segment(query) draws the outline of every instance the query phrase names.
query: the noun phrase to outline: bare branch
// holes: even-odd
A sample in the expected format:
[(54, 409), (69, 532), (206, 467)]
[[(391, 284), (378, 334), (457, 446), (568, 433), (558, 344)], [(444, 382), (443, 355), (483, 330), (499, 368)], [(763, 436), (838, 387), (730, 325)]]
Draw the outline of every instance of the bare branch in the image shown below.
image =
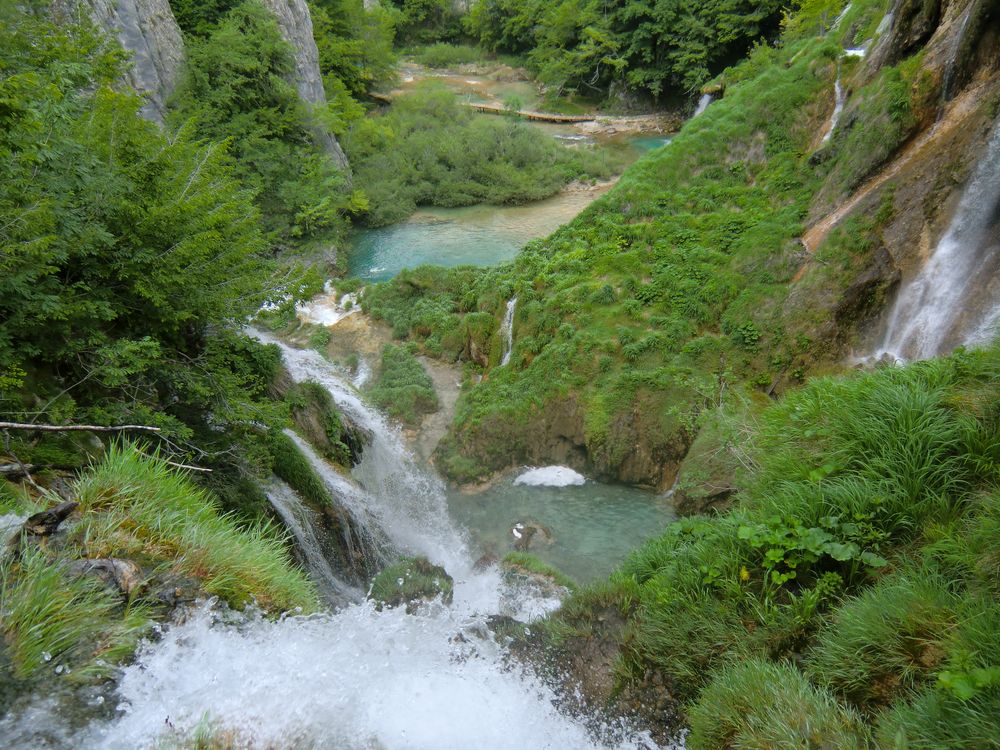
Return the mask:
[(78, 431), (105, 432), (130, 431), (160, 432), (161, 428), (147, 425), (125, 425), (109, 426), (87, 425), (57, 425), (4, 422), (0, 422), (0, 429), (55, 432)]

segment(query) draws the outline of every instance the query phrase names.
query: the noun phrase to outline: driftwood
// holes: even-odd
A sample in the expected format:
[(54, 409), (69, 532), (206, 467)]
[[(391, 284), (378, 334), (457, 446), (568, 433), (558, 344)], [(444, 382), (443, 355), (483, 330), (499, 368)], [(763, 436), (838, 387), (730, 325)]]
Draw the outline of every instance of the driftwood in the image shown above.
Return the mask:
[(158, 433), (162, 430), (158, 427), (145, 425), (128, 425), (108, 426), (86, 425), (58, 425), (5, 422), (0, 422), (0, 429), (9, 429), (33, 431), (63, 432), (72, 431), (108, 432), (127, 431), (141, 431)]

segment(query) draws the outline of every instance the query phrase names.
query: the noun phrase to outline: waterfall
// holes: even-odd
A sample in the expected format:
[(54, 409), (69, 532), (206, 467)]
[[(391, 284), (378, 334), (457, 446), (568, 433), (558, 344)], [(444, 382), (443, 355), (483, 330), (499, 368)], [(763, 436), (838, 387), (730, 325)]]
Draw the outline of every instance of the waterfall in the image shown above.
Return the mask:
[[(448, 517), (442, 482), (416, 464), (394, 427), (362, 401), (340, 372), (315, 352), (290, 348), (263, 333), (250, 332), (262, 341), (279, 344), (291, 377), (325, 385), (341, 411), (372, 437), (351, 479), (338, 474), (305, 443), (292, 435), (336, 498), (356, 517), (370, 515), (398, 550), (424, 554), (445, 566), (456, 582), (451, 606), (432, 601), (411, 615), (402, 607), (378, 609), (365, 600), (311, 616), (286, 616), (274, 621), (256, 612), (234, 613), (204, 605), (141, 647), (133, 663), (124, 668), (112, 699), (115, 707), (82, 728), (50, 698), (24, 712), (19, 724), (0, 721), (6, 746), (28, 749), (60, 736), (59, 745), (117, 750), (193, 745), (194, 734), (218, 731), (224, 745), (245, 748), (337, 747), (347, 750), (427, 750), (489, 747), (650, 750), (659, 746), (623, 721), (571, 715), (560, 709), (561, 697), (529, 667), (512, 665), (503, 645), (489, 634), (489, 620), (496, 615), (513, 617), (527, 623), (559, 603), (540, 592), (513, 592), (495, 566), (474, 566), (462, 533)], [(299, 520), (297, 499), (278, 486), (271, 501), (287, 510), (309, 548), (308, 524)]]
[(942, 84), (941, 103), (941, 113), (945, 104), (950, 101), (954, 93), (953, 88), (958, 57), (972, 13), (977, 4), (976, 2), (970, 2), (960, 22), (958, 32), (954, 37)]
[(1000, 282), (1000, 238), (990, 233), (1000, 210), (1000, 119), (994, 126), (984, 154), (964, 191), (950, 225), (922, 269), (900, 291), (893, 305), (877, 357), (888, 355), (899, 360), (922, 359), (944, 354), (959, 345), (980, 343), (989, 337), (1000, 314), (996, 287)]
[(831, 27), (831, 30), (838, 30), (843, 20), (852, 7), (852, 3), (849, 2), (843, 9), (837, 17)]
[(700, 98), (693, 114), (692, 119), (701, 115), (715, 99), (712, 94), (703, 94)]
[(266, 486), (266, 494), (272, 506), (295, 539), (297, 548), (304, 560), (306, 569), (326, 600), (336, 606), (352, 601), (359, 601), (363, 597), (363, 592), (347, 584), (336, 575), (325, 555), (316, 531), (317, 522), (312, 511), (304, 505), (301, 499), (290, 486), (275, 477)]
[(510, 299), (507, 303), (504, 317), (501, 329), (501, 333), (504, 343), (504, 348), (500, 366), (507, 366), (511, 357), (513, 345), (513, 323), (517, 299), (516, 295)]
[(830, 141), (838, 123), (845, 103), (845, 94), (841, 82), (840, 72), (838, 68), (837, 77), (835, 81), (835, 105), (828, 128), (823, 137), (821, 143), (824, 145)]

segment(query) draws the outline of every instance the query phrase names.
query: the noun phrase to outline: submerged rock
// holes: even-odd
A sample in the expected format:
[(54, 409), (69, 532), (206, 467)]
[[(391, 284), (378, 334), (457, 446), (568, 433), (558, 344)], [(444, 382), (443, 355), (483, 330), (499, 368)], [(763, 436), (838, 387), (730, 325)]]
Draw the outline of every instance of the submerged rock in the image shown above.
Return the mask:
[(379, 608), (405, 605), (407, 613), (413, 613), (420, 602), (432, 600), (439, 597), (444, 604), (451, 604), (453, 597), (453, 580), (443, 567), (433, 564), (426, 557), (405, 558), (381, 571), (372, 581), (369, 598), (378, 603)]

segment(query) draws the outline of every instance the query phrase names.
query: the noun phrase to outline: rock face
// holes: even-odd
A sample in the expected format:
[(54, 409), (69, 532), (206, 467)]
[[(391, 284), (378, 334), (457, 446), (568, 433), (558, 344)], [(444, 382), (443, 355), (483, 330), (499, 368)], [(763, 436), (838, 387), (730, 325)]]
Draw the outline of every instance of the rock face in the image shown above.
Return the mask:
[[(318, 51), (314, 38), (311, 17), (305, 0), (262, 0), (265, 7), (274, 14), (283, 37), (294, 49), (296, 75), (295, 82), (301, 99), (311, 105), (324, 105), (326, 101), (322, 78), (318, 62)], [(334, 136), (324, 129), (317, 129), (316, 136), (322, 146), (340, 167), (347, 172), (349, 165), (346, 156)]]
[(127, 78), (128, 84), (147, 98), (141, 113), (148, 119), (162, 123), (165, 113), (165, 102), (173, 90), (183, 57), (183, 38), (167, 0), (83, 0), (94, 19), (99, 25), (118, 38), (124, 48), (132, 53), (132, 63)]

